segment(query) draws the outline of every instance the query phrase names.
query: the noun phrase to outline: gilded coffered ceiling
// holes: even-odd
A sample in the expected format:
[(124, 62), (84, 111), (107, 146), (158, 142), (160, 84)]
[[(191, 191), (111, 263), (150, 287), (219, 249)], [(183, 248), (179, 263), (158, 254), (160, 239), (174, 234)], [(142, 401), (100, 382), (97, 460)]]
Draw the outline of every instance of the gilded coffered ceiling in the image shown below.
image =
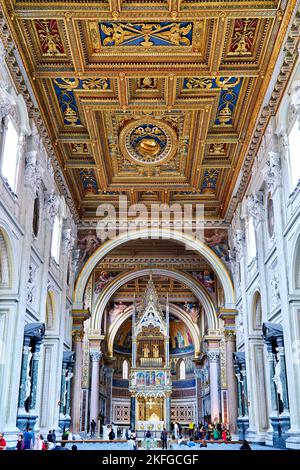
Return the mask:
[(3, 0), (2, 5), (26, 69), (65, 177), (82, 218), (92, 220), (99, 202), (117, 202), (119, 194), (127, 195), (132, 203), (143, 202), (203, 201), (208, 218), (216, 219), (224, 215), (239, 173), (296, 1), (189, 0), (127, 1), (50, 1)]

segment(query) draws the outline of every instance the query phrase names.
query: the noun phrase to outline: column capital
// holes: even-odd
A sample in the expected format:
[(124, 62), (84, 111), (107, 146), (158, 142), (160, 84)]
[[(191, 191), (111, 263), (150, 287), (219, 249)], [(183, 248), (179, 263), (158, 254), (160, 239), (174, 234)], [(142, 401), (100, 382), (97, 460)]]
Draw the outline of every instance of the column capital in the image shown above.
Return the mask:
[(216, 351), (210, 350), (212, 351), (208, 351), (207, 356), (209, 360), (209, 362), (217, 362), (219, 361), (220, 353), (219, 351), (215, 350)]
[(93, 350), (91, 351), (90, 352), (91, 361), (93, 362), (99, 362), (103, 354), (101, 351)]
[(235, 334), (236, 329), (235, 326), (235, 318), (238, 314), (238, 311), (235, 309), (230, 309), (220, 308), (218, 317), (224, 321), (224, 334), (227, 339), (230, 335)]
[(269, 152), (269, 159), (268, 159), (264, 168), (263, 171), (264, 180), (266, 181), (267, 187), (269, 191), (274, 192), (275, 188), (281, 183), (281, 154), (277, 152)]

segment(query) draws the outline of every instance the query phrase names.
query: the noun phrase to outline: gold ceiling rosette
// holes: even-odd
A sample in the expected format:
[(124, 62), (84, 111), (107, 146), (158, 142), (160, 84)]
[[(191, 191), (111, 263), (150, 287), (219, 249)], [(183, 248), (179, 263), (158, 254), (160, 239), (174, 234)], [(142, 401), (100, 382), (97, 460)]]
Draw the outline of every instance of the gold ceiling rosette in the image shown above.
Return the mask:
[(121, 131), (119, 135), (119, 143), (120, 149), (124, 157), (129, 159), (136, 163), (144, 165), (155, 165), (163, 163), (175, 156), (178, 146), (178, 138), (175, 130), (165, 121), (148, 117), (132, 121), (125, 126)]

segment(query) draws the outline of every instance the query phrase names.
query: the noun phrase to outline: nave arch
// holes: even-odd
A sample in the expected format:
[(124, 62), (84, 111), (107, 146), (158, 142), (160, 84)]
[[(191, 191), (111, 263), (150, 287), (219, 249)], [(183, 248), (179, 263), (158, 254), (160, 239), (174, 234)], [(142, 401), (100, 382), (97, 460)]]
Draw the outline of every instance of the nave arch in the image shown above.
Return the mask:
[[(211, 298), (203, 286), (189, 274), (169, 269), (156, 269), (152, 268), (150, 272), (154, 275), (161, 275), (175, 279), (181, 282), (190, 288), (190, 289), (197, 298), (203, 307), (208, 321), (208, 328), (213, 331), (218, 330), (219, 324), (215, 307)], [(96, 300), (92, 308), (92, 316), (90, 322), (91, 329), (97, 330), (101, 330), (102, 319), (105, 308), (114, 294), (115, 294), (120, 287), (132, 280), (140, 277), (149, 275), (149, 269), (142, 269), (119, 275), (107, 286)]]
[(74, 291), (73, 300), (74, 309), (81, 309), (83, 306), (83, 300), (85, 288), (93, 271), (104, 256), (114, 249), (130, 241), (140, 239), (163, 239), (174, 240), (182, 243), (202, 256), (209, 263), (216, 273), (223, 288), (225, 303), (224, 307), (230, 309), (235, 308), (235, 299), (233, 285), (229, 274), (224, 264), (211, 248), (201, 241), (189, 235), (179, 232), (161, 229), (151, 228), (145, 228), (145, 229), (122, 234), (111, 240), (107, 241), (94, 252), (87, 261), (79, 274)]
[[(199, 357), (200, 354), (201, 342), (199, 327), (189, 318), (185, 311), (176, 305), (169, 304), (169, 311), (185, 323), (190, 332), (194, 342), (195, 352), (195, 357)], [(107, 341), (107, 347), (109, 356), (113, 358), (113, 350), (114, 340), (117, 333), (122, 324), (129, 318), (132, 316), (133, 306), (130, 306), (123, 312), (119, 315), (115, 321), (110, 327), (108, 332)]]

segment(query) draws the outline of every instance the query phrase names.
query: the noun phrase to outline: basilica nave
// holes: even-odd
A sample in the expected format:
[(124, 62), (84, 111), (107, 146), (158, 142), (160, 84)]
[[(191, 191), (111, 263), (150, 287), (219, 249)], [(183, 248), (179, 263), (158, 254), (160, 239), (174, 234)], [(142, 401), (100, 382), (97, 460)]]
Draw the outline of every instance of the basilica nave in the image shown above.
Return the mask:
[[(176, 422), (188, 431), (190, 424), (223, 423), (234, 439), (277, 448), (300, 449), (300, 83), (300, 0), (143, 0), (64, 0), (2, 0), (0, 14), (0, 425), (8, 448), (15, 448), (18, 434), (29, 428), (44, 435), (53, 429), (59, 437), (67, 428), (80, 439), (90, 439), (92, 419), (96, 422), (95, 439), (106, 440), (111, 426), (122, 439), (127, 428), (143, 435), (148, 428), (159, 436), (164, 427), (170, 434)], [(198, 208), (202, 215), (199, 233)]]

